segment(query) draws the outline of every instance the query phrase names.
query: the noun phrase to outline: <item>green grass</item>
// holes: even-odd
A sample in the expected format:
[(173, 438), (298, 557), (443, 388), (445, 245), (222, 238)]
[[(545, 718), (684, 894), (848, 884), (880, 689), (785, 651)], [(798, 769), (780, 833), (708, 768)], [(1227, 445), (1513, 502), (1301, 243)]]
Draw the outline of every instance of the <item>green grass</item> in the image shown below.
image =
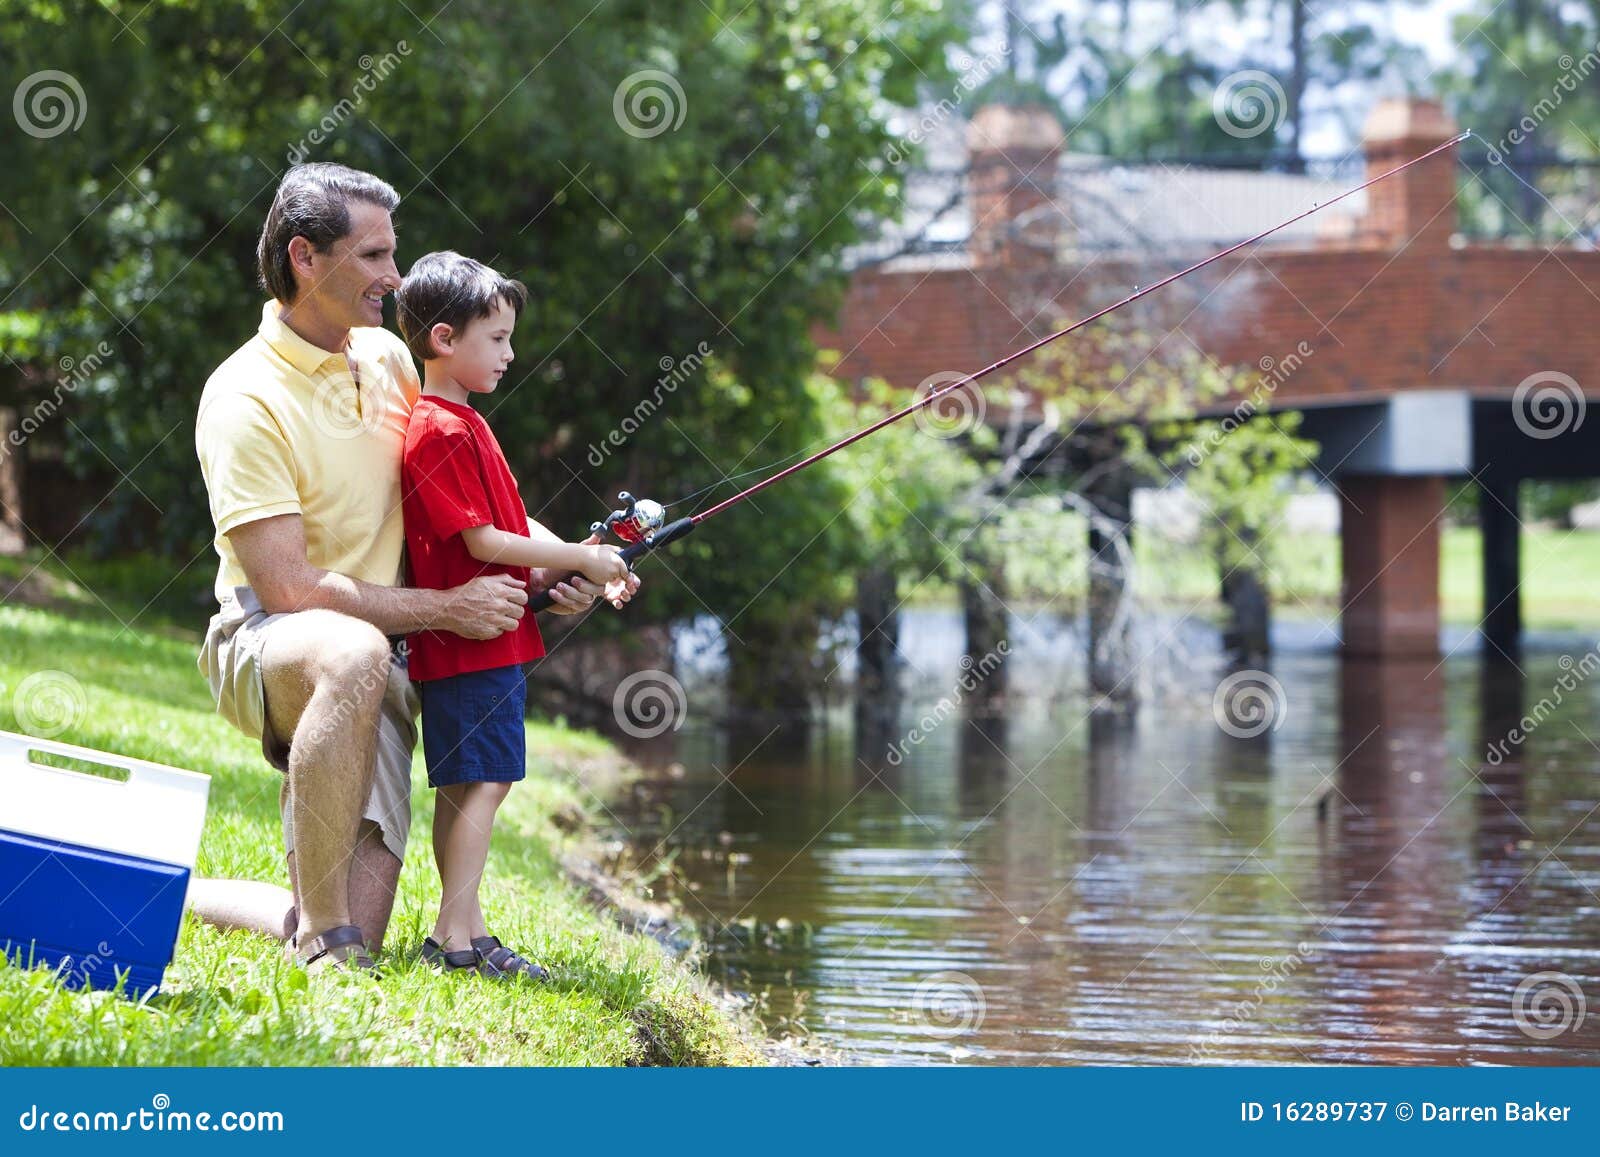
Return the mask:
[[(650, 939), (628, 933), (587, 903), (559, 867), (565, 838), (556, 823), (590, 798), (580, 773), (621, 761), (603, 738), (556, 725), (529, 724), (530, 778), (512, 792), (496, 832), (483, 901), (492, 931), (550, 966), (556, 980), (547, 986), (497, 985), (474, 977), (436, 975), (414, 957), (437, 909), (438, 883), (428, 848), (433, 802), (419, 763), (414, 769), (414, 823), (380, 981), (325, 971), (311, 976), (284, 960), (279, 945), (246, 932), (221, 933), (187, 916), (162, 993), (143, 1003), (63, 989), (50, 973), (0, 964), (0, 1065), (752, 1064), (762, 1062), (746, 1027), (729, 1020), (691, 969)], [(0, 729), (18, 731), (16, 687), (29, 675), (46, 670), (65, 672), (82, 688), (82, 711), (57, 739), (204, 772), (212, 776), (210, 806), (197, 869), (198, 874), (286, 883), (276, 811), (280, 776), (263, 762), (258, 746), (217, 718), (195, 663), (195, 640), (125, 629), (103, 612), (73, 612), (0, 605)]]
[[(1536, 528), (1522, 534), (1522, 608), (1525, 626), (1548, 629), (1594, 627), (1600, 620), (1600, 532)], [(1270, 579), (1276, 607), (1281, 613), (1292, 614), (1303, 605), (1323, 612), (1336, 607), (1339, 593), (1339, 542), (1331, 535), (1284, 536), (1275, 546)], [(1198, 550), (1136, 533), (1135, 542), (1143, 592), (1158, 602), (1208, 606), (1217, 600), (1216, 566)], [(1473, 527), (1445, 527), (1441, 541), (1440, 583), (1442, 617), (1451, 624), (1474, 625), (1483, 617), (1480, 533)]]
[[(1600, 532), (1537, 527), (1522, 534), (1522, 610), (1525, 626), (1536, 629), (1591, 629), (1600, 623)], [(1217, 565), (1201, 548), (1164, 539), (1135, 527), (1134, 540), (1138, 588), (1146, 605), (1201, 615), (1220, 613)], [(1272, 545), (1269, 580), (1277, 614), (1336, 614), (1339, 595), (1339, 541), (1336, 535), (1283, 535)], [(1482, 617), (1480, 533), (1474, 528), (1450, 526), (1442, 533), (1440, 572), (1442, 617), (1448, 623), (1474, 627)], [(1086, 586), (1086, 564), (1080, 556), (1077, 564), (1056, 572), (1051, 580), (1060, 586), (1023, 597), (1049, 601), (1061, 613), (1079, 613)], [(960, 597), (953, 583), (935, 578), (911, 585), (908, 607), (949, 607)]]

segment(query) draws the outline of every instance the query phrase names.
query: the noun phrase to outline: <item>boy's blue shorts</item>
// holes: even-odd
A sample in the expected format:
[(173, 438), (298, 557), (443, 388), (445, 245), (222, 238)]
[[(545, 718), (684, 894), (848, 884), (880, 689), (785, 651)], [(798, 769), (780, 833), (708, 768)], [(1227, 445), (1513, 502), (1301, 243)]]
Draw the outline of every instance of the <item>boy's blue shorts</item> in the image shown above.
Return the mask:
[(526, 778), (526, 736), (524, 728), (526, 686), (522, 667), (513, 665), (417, 683), (421, 700), (423, 743), (430, 786), (436, 787), (475, 782), (515, 782)]

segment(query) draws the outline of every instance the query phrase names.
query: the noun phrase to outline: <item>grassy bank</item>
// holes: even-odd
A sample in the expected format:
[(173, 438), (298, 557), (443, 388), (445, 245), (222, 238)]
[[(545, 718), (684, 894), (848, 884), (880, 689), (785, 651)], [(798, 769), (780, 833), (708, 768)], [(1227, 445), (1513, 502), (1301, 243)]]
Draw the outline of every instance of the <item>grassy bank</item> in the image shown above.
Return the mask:
[[(1537, 630), (1593, 630), (1600, 621), (1600, 585), (1593, 580), (1600, 571), (1600, 532), (1534, 527), (1522, 532), (1522, 610), (1525, 626)], [(1199, 546), (1176, 542), (1135, 526), (1133, 539), (1138, 588), (1144, 605), (1175, 613), (1220, 615), (1218, 567)], [(1278, 615), (1337, 615), (1340, 579), (1340, 546), (1337, 534), (1285, 534), (1275, 541), (1267, 579)], [(1440, 591), (1442, 620), (1452, 625), (1476, 626), (1482, 616), (1481, 535), (1474, 527), (1445, 526), (1440, 544)], [(1087, 563), (1080, 557), (1076, 564), (1051, 574), (1051, 590), (1034, 594), (1032, 601), (1048, 601), (1059, 613), (1080, 614), (1087, 587)], [(953, 583), (936, 579), (913, 584), (907, 604), (913, 607), (951, 607), (960, 598)], [(1071, 535), (1074, 544), (1084, 540), (1087, 530)]]
[[(1600, 571), (1600, 532), (1534, 528), (1522, 534), (1522, 606), (1525, 625), (1535, 629), (1591, 628), (1600, 621), (1600, 587), (1593, 579)], [(1305, 606), (1324, 612), (1336, 608), (1339, 592), (1339, 541), (1334, 535), (1286, 535), (1277, 545), (1269, 581), (1277, 608), (1288, 615)], [(1195, 549), (1137, 533), (1134, 538), (1143, 589), (1152, 600), (1203, 609), (1216, 603), (1218, 583), (1215, 565)], [(1440, 578), (1441, 614), (1447, 623), (1473, 626), (1482, 618), (1481, 536), (1475, 528), (1446, 526), (1441, 537)]]
[[(49, 974), (0, 965), (0, 1065), (71, 1064), (187, 1065), (446, 1064), (748, 1064), (762, 1061), (751, 1039), (709, 999), (709, 992), (690, 969), (647, 938), (627, 933), (585, 901), (559, 866), (568, 840), (556, 823), (585, 804), (584, 771), (621, 760), (603, 738), (553, 725), (529, 724), (532, 776), (512, 793), (495, 839), (483, 898), (491, 930), (548, 965), (556, 978), (548, 986), (496, 985), (469, 977), (437, 975), (414, 957), (437, 908), (438, 886), (427, 841), (433, 806), (419, 760), (414, 772), (414, 825), (379, 983), (328, 972), (310, 976), (284, 961), (279, 946), (249, 933), (221, 933), (187, 917), (163, 993), (144, 1004), (63, 990)], [(125, 628), (105, 608), (66, 613), (11, 604), (0, 606), (0, 729), (18, 731), (19, 684), (41, 670), (66, 673), (73, 723), (57, 739), (209, 773), (212, 778), (210, 804), (198, 873), (286, 883), (277, 818), (279, 775), (264, 764), (258, 747), (216, 718), (194, 662), (194, 639)]]

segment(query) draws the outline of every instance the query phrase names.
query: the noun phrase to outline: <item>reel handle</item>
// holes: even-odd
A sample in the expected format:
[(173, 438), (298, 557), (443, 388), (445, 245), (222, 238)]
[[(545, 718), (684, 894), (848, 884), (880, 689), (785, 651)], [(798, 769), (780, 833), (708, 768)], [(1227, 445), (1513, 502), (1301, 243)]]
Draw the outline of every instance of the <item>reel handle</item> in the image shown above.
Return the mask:
[[(624, 548), (619, 552), (631, 569), (636, 560), (651, 552), (691, 533), (696, 524), (693, 518), (685, 517), (669, 524), (645, 539)], [(528, 611), (535, 613), (546, 609), (554, 603), (548, 589), (531, 596), (527, 605)], [(578, 576), (572, 575), (568, 579)]]

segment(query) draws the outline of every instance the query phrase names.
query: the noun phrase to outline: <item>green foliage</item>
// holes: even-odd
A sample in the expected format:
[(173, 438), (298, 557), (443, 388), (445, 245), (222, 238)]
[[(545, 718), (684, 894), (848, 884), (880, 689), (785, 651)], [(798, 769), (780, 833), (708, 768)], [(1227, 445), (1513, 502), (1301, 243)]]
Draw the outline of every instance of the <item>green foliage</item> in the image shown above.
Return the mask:
[[(842, 486), (853, 496), (849, 508), (850, 537), (857, 547), (856, 566), (883, 566), (916, 581), (944, 569), (946, 554), (969, 519), (961, 508), (962, 496), (982, 478), (982, 467), (953, 441), (938, 435), (933, 424), (922, 425), (913, 414), (871, 435), (869, 440), (843, 450), (829, 461)], [(829, 437), (844, 437), (909, 404), (906, 397), (877, 379), (865, 382), (851, 400), (834, 380), (819, 375), (811, 385), (822, 411), (829, 415)], [(985, 429), (979, 436), (993, 436)]]
[[(1250, 420), (1236, 425), (1196, 465), (1187, 450), (1162, 456), (1172, 466), (1188, 461), (1184, 483), (1202, 508), (1202, 538), (1225, 574), (1239, 568), (1271, 575), (1284, 563), (1284, 552), (1293, 547), (1281, 527), (1295, 476), (1316, 460), (1317, 443), (1297, 436), (1302, 420), (1298, 410), (1275, 415), (1259, 412)], [(1212, 423), (1197, 423), (1199, 434)]]
[(1462, 42), (1458, 61), (1441, 73), (1439, 84), (1459, 122), (1482, 138), (1462, 146), (1466, 156), (1489, 156), (1462, 185), (1459, 197), (1463, 229), (1486, 236), (1534, 238), (1565, 245), (1588, 227), (1587, 214), (1595, 198), (1592, 170), (1537, 167), (1551, 158), (1593, 158), (1599, 150), (1593, 127), (1600, 112), (1596, 42), (1600, 42), (1600, 5), (1531, 0), (1499, 4), (1481, 0), (1456, 17), (1455, 34)]
[[(1388, 11), (1396, 4), (1359, 0), (1339, 5), (1314, 5), (1305, 0), (1126, 0), (1113, 4), (1080, 3), (1067, 6), (1023, 1), (1004, 5), (1004, 15), (990, 20), (1002, 24), (1019, 50), (1011, 55), (1012, 69), (982, 92), (987, 99), (1029, 98), (1058, 106), (1075, 151), (1119, 156), (1284, 156), (1292, 167), (1303, 149), (1299, 136), (1307, 114), (1330, 114), (1340, 119), (1353, 137), (1370, 101), (1370, 92), (1352, 82), (1392, 81), (1423, 82), (1429, 70), (1424, 56), (1392, 35)], [(1218, 121), (1214, 102), (1220, 83), (1246, 69), (1271, 75), (1280, 92), (1260, 87), (1268, 103), (1242, 119), (1246, 133), (1229, 133)], [(1270, 120), (1256, 133), (1258, 111)], [(1293, 32), (1297, 13), (1302, 31), (1297, 39)]]
[(1201, 505), (1204, 537), (1225, 571), (1243, 564), (1270, 568), (1282, 537), (1270, 533), (1282, 520), (1293, 476), (1314, 462), (1317, 444), (1297, 436), (1301, 417), (1296, 413), (1270, 414), (1271, 393), (1299, 363), (1286, 358), (1269, 376), (1221, 365), (1191, 344), (1165, 342), (1135, 328), (1104, 327), (1082, 331), (1075, 340), (1046, 347), (1018, 377), (1041, 401), (1057, 409), (1069, 451), (1085, 474), (1093, 474), (1099, 462), (1118, 461), (1157, 485), (1181, 480)]
[[(458, 248), (524, 278), (536, 296), (516, 335), (520, 360), (486, 411), (540, 520), (571, 536), (608, 508), (617, 489), (669, 498), (715, 481), (720, 470), (782, 456), (814, 440), (822, 427), (805, 387), (814, 359), (809, 327), (837, 304), (844, 279), (838, 258), (864, 218), (893, 213), (898, 174), (883, 162), (888, 108), (947, 76), (943, 51), (960, 13), (933, 0), (812, 0), (750, 5), (723, 0), (681, 5), (555, 0), (537, 5), (458, 1), (424, 27), (406, 6), (335, 0), (295, 9), (244, 0), (174, 0), (148, 5), (110, 1), (102, 5), (8, 7), (0, 20), (6, 92), (44, 62), (71, 75), (84, 92), (82, 125), (45, 139), (13, 133), (0, 179), (0, 333), (7, 359), (48, 383), (60, 361), (109, 342), (107, 389), (74, 397), (52, 434), (81, 469), (127, 471), (90, 524), (115, 547), (154, 546), (206, 568), (207, 512), (192, 449), (194, 405), (209, 371), (254, 332), (260, 305), (253, 264), (254, 239), (277, 181), (291, 159), (333, 160), (372, 170), (398, 187), (401, 268), (430, 248)], [(747, 614), (778, 614), (826, 584), (827, 551), (795, 559), (840, 507), (820, 474), (762, 502), (772, 516), (728, 518), (683, 548), (685, 584), (656, 582), (647, 615), (758, 603)], [(658, 393), (663, 358), (681, 362), (704, 341), (715, 355), (596, 470), (584, 460), (635, 407)], [(682, 90), (658, 135), (630, 135), (613, 108), (649, 82), (624, 83), (648, 69), (670, 73)], [(0, 398), (24, 389), (8, 364)]]

